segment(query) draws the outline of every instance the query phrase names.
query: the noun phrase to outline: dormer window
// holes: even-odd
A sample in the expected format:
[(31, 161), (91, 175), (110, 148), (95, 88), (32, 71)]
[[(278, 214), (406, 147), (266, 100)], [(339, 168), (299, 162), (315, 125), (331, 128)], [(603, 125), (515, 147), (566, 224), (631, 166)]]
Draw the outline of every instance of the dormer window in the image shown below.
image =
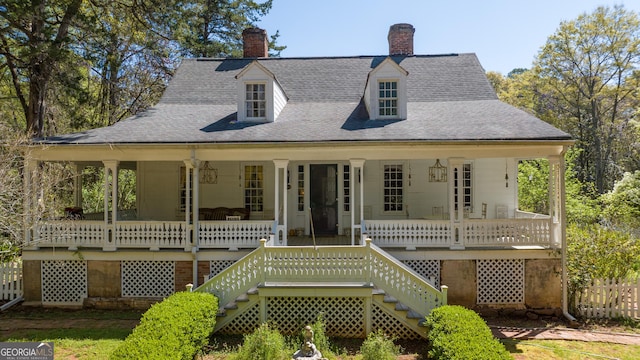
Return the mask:
[(392, 58), (387, 58), (375, 67), (369, 74), (364, 94), (364, 102), (370, 117), (372, 120), (381, 119), (406, 119), (407, 115), (407, 80), (408, 72), (394, 61)]
[(235, 78), (238, 80), (237, 121), (260, 122), (274, 122), (289, 100), (276, 79), (274, 74), (256, 60), (247, 65)]
[(265, 83), (249, 83), (245, 85), (245, 96), (246, 118), (249, 119), (254, 119), (258, 120), (266, 118), (266, 104), (267, 106), (265, 91)]
[(378, 94), (378, 113), (380, 117), (397, 117), (398, 113), (398, 81), (378, 81), (378, 86), (379, 90)]

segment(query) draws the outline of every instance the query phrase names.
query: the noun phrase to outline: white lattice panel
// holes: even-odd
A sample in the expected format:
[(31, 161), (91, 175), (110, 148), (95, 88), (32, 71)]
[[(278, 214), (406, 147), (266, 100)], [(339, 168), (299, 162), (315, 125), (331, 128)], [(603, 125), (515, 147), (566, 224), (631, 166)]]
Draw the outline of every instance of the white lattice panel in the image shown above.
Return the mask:
[(524, 259), (497, 259), (495, 260), (477, 260), (477, 304), (519, 304), (524, 303)]
[(403, 263), (428, 280), (431, 284), (437, 288), (439, 288), (440, 284), (440, 260), (404, 260)]
[(260, 319), (259, 302), (252, 307), (241, 314), (228, 324), (219, 330), (218, 333), (227, 334), (248, 334), (252, 332), (259, 327), (260, 323)]
[(422, 339), (423, 337), (412, 329), (408, 327), (386, 312), (376, 304), (372, 304), (372, 331), (382, 330), (386, 334), (391, 334), (399, 339), (408, 339), (406, 340)]
[(122, 261), (122, 297), (166, 297), (170, 295), (174, 292), (174, 272), (175, 264), (171, 261)]
[(214, 260), (210, 261), (210, 273), (209, 278), (210, 278), (216, 275), (235, 263), (236, 260)]
[(87, 269), (86, 262), (81, 260), (62, 261), (50, 260), (43, 260), (41, 265), (42, 277), (42, 299), (43, 303), (82, 303), (83, 299), (87, 297)]
[(365, 299), (357, 297), (269, 297), (267, 301), (267, 320), (273, 322), (278, 325), (281, 332), (287, 334), (298, 334), (303, 326), (315, 322), (319, 314), (323, 314), (326, 334), (334, 337), (363, 338), (365, 333), (364, 324), (364, 312)]

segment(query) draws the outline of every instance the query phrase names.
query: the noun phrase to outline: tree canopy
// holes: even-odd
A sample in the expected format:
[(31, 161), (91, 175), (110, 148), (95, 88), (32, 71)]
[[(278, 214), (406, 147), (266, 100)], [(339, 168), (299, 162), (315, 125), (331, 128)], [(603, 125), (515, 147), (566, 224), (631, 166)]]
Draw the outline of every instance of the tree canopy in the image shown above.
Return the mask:
[[(272, 0), (261, 2), (249, 0), (124, 0), (115, 2), (107, 0), (7, 0), (0, 7), (0, 100), (17, 105), (21, 112), (11, 114), (18, 124), (31, 136), (39, 137), (50, 134), (109, 125), (146, 109), (157, 101), (181, 57), (217, 57), (240, 56), (242, 29), (252, 26), (271, 9)], [(277, 31), (271, 38), (270, 48), (276, 57), (284, 47), (276, 45)]]

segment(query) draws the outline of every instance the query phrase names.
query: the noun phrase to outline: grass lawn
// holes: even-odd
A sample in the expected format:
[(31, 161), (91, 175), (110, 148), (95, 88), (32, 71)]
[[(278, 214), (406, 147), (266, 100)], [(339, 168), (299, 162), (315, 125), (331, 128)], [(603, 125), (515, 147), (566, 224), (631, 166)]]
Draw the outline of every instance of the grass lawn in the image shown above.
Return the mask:
[[(54, 341), (55, 359), (108, 359), (109, 354), (126, 338), (141, 315), (141, 312), (129, 311), (111, 311), (89, 310), (75, 311), (59, 309), (22, 309), (19, 307), (0, 314), (0, 341)], [(507, 339), (502, 341), (514, 358), (519, 360), (538, 359), (640, 359), (640, 345), (624, 345), (596, 342), (549, 340), (522, 341)], [(225, 360), (240, 342), (242, 337), (235, 337), (214, 336), (212, 342), (212, 352), (205, 356), (205, 360)], [(358, 350), (362, 340), (342, 340), (333, 341), (340, 360), (359, 360)], [(401, 344), (406, 350), (402, 360), (411, 360), (426, 359), (419, 354), (425, 351), (422, 341), (416, 339), (416, 343)]]

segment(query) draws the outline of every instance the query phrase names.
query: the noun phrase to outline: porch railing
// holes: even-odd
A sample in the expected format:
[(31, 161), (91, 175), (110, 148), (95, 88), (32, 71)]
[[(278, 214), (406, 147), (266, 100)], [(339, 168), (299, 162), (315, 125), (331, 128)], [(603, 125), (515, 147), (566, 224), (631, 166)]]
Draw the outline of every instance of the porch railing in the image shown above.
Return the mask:
[(226, 248), (234, 250), (240, 248), (257, 248), (259, 245), (259, 239), (268, 238), (273, 229), (273, 221), (266, 220), (262, 221), (199, 221), (199, 248)]
[[(31, 245), (37, 247), (67, 247), (72, 250), (80, 248), (102, 248), (106, 250), (114, 250), (118, 248), (181, 249), (188, 251), (197, 244), (199, 248), (225, 248), (233, 250), (243, 248), (259, 248), (259, 239), (268, 238), (275, 232), (285, 231), (280, 224), (274, 227), (274, 221), (268, 220), (233, 221), (199, 221), (198, 231), (199, 241), (194, 238), (192, 225), (182, 221), (118, 221), (114, 224), (106, 224), (102, 221), (76, 220), (57, 220), (43, 222), (34, 227)], [(510, 219), (464, 219), (460, 224), (450, 220), (366, 220), (362, 225), (362, 238), (370, 237), (376, 245), (383, 248), (396, 247), (415, 249), (419, 247), (440, 248), (532, 246), (547, 247), (557, 246), (559, 239), (553, 236), (554, 225), (548, 216)]]
[(459, 237), (461, 246), (476, 247), (533, 246), (550, 247), (553, 242), (551, 238), (551, 220), (548, 216), (536, 218), (532, 217), (513, 219), (465, 219), (459, 227), (459, 234), (455, 234), (454, 222), (449, 220), (365, 220), (363, 234), (373, 239), (374, 243), (381, 247), (403, 247), (410, 249), (421, 247), (443, 248), (454, 247), (454, 238)]
[(58, 220), (54, 221), (45, 221), (35, 226), (32, 246), (47, 246), (75, 248), (82, 247), (102, 247), (104, 243), (105, 224), (104, 221), (90, 221), (84, 220), (80, 221), (72, 220)]
[(446, 287), (441, 291), (435, 288), (413, 270), (387, 254), (368, 239), (363, 246), (333, 246), (311, 247), (269, 246), (266, 240), (262, 240), (262, 246), (207, 281), (195, 291), (210, 292), (217, 296), (221, 307), (226, 305), (253, 288), (271, 283), (301, 283), (316, 284), (329, 282), (368, 285), (378, 287), (419, 313), (425, 315), (435, 308), (447, 303)]
[(185, 222), (175, 221), (124, 221), (115, 223), (115, 247), (138, 248), (147, 248), (153, 250), (158, 250), (161, 248), (189, 248), (187, 233), (187, 226)]
[(543, 246), (543, 247), (551, 245), (550, 236), (550, 223), (548, 219), (537, 219), (530, 218), (526, 219), (497, 219), (489, 221), (483, 220), (468, 220), (464, 222), (464, 229), (463, 233), (464, 245), (472, 247), (479, 246)]

